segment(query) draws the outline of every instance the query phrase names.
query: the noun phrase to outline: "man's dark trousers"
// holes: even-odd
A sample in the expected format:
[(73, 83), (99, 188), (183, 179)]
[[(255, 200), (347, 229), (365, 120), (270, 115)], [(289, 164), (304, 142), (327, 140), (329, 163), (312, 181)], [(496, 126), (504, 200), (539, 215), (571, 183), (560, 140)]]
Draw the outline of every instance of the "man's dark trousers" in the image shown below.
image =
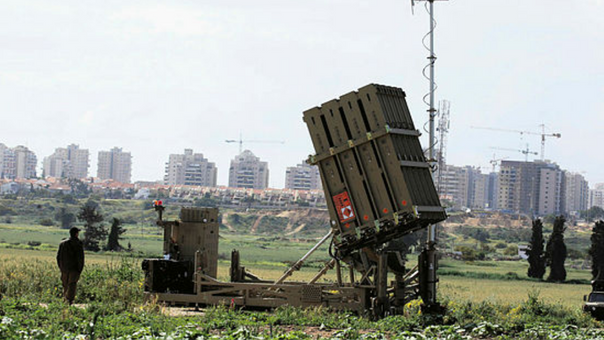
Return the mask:
[(80, 276), (80, 272), (76, 271), (61, 271), (61, 279), (63, 287), (63, 295), (66, 300), (71, 304), (72, 304), (75, 298), (76, 291), (77, 287), (77, 283)]

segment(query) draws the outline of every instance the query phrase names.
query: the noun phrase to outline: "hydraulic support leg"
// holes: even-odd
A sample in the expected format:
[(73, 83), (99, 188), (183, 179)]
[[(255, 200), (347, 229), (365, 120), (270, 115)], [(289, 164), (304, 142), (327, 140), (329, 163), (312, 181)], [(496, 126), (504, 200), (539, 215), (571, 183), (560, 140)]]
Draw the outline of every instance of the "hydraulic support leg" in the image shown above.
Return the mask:
[(388, 294), (388, 281), (387, 283), (388, 276), (387, 253), (378, 253), (378, 259), (377, 270), (375, 274), (375, 278), (376, 296), (373, 301), (372, 306), (374, 317), (379, 318), (383, 317), (388, 312), (390, 308)]
[(438, 268), (436, 247), (434, 242), (428, 242), (422, 251), (419, 257), (419, 280), (420, 288), (419, 292), (423, 302), (423, 307), (426, 311), (437, 312), (441, 310), (441, 306), (437, 302), (436, 297), (437, 290), (436, 285), (438, 281), (437, 272), (436, 272)]

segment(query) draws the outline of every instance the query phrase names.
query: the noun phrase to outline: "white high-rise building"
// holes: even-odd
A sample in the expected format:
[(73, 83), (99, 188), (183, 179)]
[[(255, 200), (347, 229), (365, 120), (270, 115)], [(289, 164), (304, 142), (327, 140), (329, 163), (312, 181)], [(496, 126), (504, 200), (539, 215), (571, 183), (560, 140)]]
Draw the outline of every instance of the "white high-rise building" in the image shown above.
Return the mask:
[(294, 167), (288, 167), (286, 171), (285, 188), (289, 189), (300, 190), (307, 190), (322, 189), (321, 180), (318, 166), (314, 165), (310, 165), (303, 161), (299, 164)]
[(4, 178), (3, 174), (4, 174), (5, 155), (6, 152), (7, 154), (8, 147), (5, 145), (1, 143), (0, 144), (0, 178)]
[(193, 149), (185, 149), (184, 154), (171, 154), (165, 168), (164, 184), (169, 185), (187, 185), (213, 187), (216, 186), (217, 176), (217, 169), (214, 162), (210, 162), (200, 153), (193, 153)]
[(16, 178), (36, 178), (37, 156), (25, 146), (18, 146), (13, 149), (15, 154), (16, 172)]
[(23, 178), (27, 179), (36, 177), (36, 173), (37, 159), (36, 155), (25, 146), (18, 146), (13, 148), (9, 148), (2, 144), (0, 144), (0, 178), (6, 178), (10, 179)]
[(540, 169), (539, 178), (538, 207), (537, 214), (543, 216), (554, 214), (559, 214), (564, 212), (564, 203), (565, 205), (564, 197), (564, 173), (558, 166), (552, 166), (550, 167), (543, 167)]
[(44, 176), (47, 177), (70, 178), (85, 178), (88, 176), (89, 160), (89, 151), (86, 149), (80, 149), (78, 145), (72, 144), (65, 148), (57, 148), (53, 154), (44, 159)]
[(456, 166), (446, 164), (437, 178), (435, 184), (439, 191), (439, 195), (443, 199), (449, 200), (455, 208), (466, 208), (479, 209), (490, 208), (489, 199), (491, 195), (492, 185), (490, 185), (490, 175), (482, 174), (480, 168), (469, 166)]
[(518, 161), (508, 161), (504, 160), (501, 163), (498, 179), (498, 209), (506, 211), (541, 216), (552, 214), (560, 214), (564, 212), (565, 198), (565, 178), (564, 173), (557, 164), (543, 161), (526, 162)]
[(472, 189), (472, 194), (470, 195), (469, 206), (470, 208), (479, 209), (489, 208), (489, 174), (482, 174), (479, 169), (475, 169), (473, 175), (471, 178), (474, 184), (469, 187)]
[(112, 179), (118, 182), (125, 183), (130, 183), (131, 179), (131, 175), (132, 157), (130, 152), (123, 152), (121, 148), (115, 147), (109, 151), (100, 151), (98, 154), (98, 167), (97, 176), (101, 179)]
[(497, 203), (498, 187), (498, 173), (492, 172), (487, 175), (487, 194), (486, 207), (490, 209), (498, 209)]
[(435, 184), (439, 191), (439, 195), (443, 199), (449, 200), (455, 208), (469, 207), (469, 199), (472, 192), (470, 189), (471, 180), (470, 179), (470, 167), (463, 167), (451, 165), (445, 165), (444, 169), (439, 170), (442, 172), (439, 175)]
[(18, 146), (12, 149), (14, 156), (15, 178), (35, 178), (36, 176), (37, 158), (35, 154), (25, 146)]
[(231, 165), (229, 171), (229, 187), (233, 187), (259, 189), (264, 189), (268, 187), (269, 174), (268, 163), (260, 160), (258, 156), (257, 158), (250, 150), (245, 150), (231, 161)]
[(565, 208), (566, 212), (573, 213), (586, 210), (588, 209), (589, 194), (589, 190), (588, 183), (582, 175), (578, 173), (565, 172), (565, 183), (566, 187), (565, 192)]
[(604, 183), (597, 183), (599, 184), (595, 184), (594, 189), (589, 190), (589, 196), (588, 209), (595, 206), (599, 207), (603, 209), (604, 209)]

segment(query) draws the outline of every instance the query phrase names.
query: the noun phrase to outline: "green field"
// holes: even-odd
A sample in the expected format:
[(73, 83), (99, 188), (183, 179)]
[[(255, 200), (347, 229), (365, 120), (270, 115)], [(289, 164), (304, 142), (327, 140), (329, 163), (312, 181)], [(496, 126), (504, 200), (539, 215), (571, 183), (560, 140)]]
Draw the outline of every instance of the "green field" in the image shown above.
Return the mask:
[[(524, 261), (482, 261), (468, 262), (446, 259), (440, 261), (439, 268), (440, 281), (439, 290), (442, 297), (448, 300), (480, 302), (487, 301), (508, 304), (518, 304), (525, 300), (529, 294), (538, 294), (545, 302), (563, 305), (568, 307), (579, 308), (582, 303), (582, 296), (591, 290), (589, 284), (565, 284), (542, 282), (527, 278), (528, 264)], [(218, 279), (228, 280), (231, 249), (238, 249), (241, 253), (243, 266), (262, 278), (274, 280), (281, 276), (286, 269), (310, 249), (314, 243), (309, 240), (298, 242), (279, 240), (267, 240), (261, 237), (240, 235), (229, 235), (221, 237), (219, 251), (223, 255), (219, 263)], [(49, 247), (59, 242), (64, 232), (42, 227), (10, 226), (0, 226), (1, 237), (16, 240), (21, 232), (25, 235), (35, 237), (32, 239), (48, 241)], [(5, 259), (15, 258), (26, 259), (34, 259), (52, 262), (55, 255), (55, 249), (36, 250), (0, 247), (0, 258)], [(295, 281), (306, 281), (312, 278), (328, 259), (326, 246), (323, 246), (309, 259), (304, 267), (291, 278)], [(139, 264), (142, 260), (139, 253), (103, 254), (87, 253), (87, 261), (94, 263), (103, 263), (119, 261), (123, 258), (129, 258)], [(143, 243), (147, 248), (145, 254), (159, 256), (161, 243), (158, 235), (147, 235), (128, 238), (136, 247)], [(579, 270), (567, 268), (567, 280), (586, 283), (591, 277), (589, 270)], [(335, 282), (335, 274), (333, 271), (324, 276), (324, 281)], [(409, 266), (415, 265), (416, 255), (409, 255)]]
[[(567, 278), (571, 283), (550, 283), (527, 278), (527, 261), (464, 261), (449, 259), (440, 260), (438, 289), (439, 300), (447, 306), (447, 312), (441, 320), (421, 314), (418, 301), (408, 304), (405, 315), (373, 321), (361, 316), (330, 312), (325, 309), (299, 310), (291, 308), (281, 308), (272, 312), (246, 312), (212, 307), (199, 314), (174, 316), (161, 305), (143, 300), (143, 273), (140, 265), (143, 257), (159, 257), (161, 253), (161, 229), (153, 224), (153, 214), (141, 203), (116, 200), (103, 202), (103, 211), (132, 221), (135, 215), (147, 216), (148, 220), (124, 225), (127, 229), (121, 246), (131, 245), (133, 251), (120, 253), (104, 252), (86, 254), (87, 264), (81, 279), (76, 300), (79, 307), (66, 307), (61, 300), (59, 274), (55, 261), (56, 246), (69, 232), (56, 226), (43, 226), (36, 222), (53, 210), (42, 201), (29, 202), (30, 209), (40, 214), (36, 217), (13, 216), (9, 224), (0, 219), (0, 333), (0, 339), (50, 339), (80, 336), (84, 339), (100, 338), (149, 339), (395, 339), (543, 339), (550, 338), (581, 339), (604, 338), (598, 331), (603, 325), (581, 312), (582, 296), (590, 291), (590, 270), (575, 269), (582, 260), (568, 261)], [(245, 268), (262, 278), (274, 280), (313, 246), (321, 234), (317, 232), (300, 237), (287, 236), (274, 230), (276, 223), (283, 223), (282, 218), (262, 218), (258, 234), (250, 234), (250, 224), (259, 219), (252, 213), (229, 213), (229, 226), (221, 226), (218, 279), (228, 281), (231, 250), (238, 249)], [(496, 246), (519, 238), (515, 233), (502, 235), (493, 231), (487, 241), (481, 243), (465, 234), (450, 234), (443, 238), (443, 244), (461, 244), (478, 250), (491, 248), (496, 257), (502, 257), (504, 248)], [(327, 245), (323, 245), (291, 279), (295, 281), (309, 281), (328, 259)], [(576, 230), (570, 233), (570, 241), (579, 246), (585, 245), (588, 233)], [(417, 254), (408, 254), (408, 268), (417, 263)], [(332, 270), (321, 280), (335, 282), (335, 274)]]
[[(48, 227), (37, 225), (11, 224), (0, 224), (0, 247), (7, 248), (5, 247), (28, 249), (33, 248), (27, 244), (34, 241), (42, 244), (47, 248), (56, 248), (61, 240), (69, 236), (68, 230), (59, 229), (53, 226)], [(119, 242), (125, 247), (130, 241), (136, 253), (141, 254), (157, 255), (161, 252), (160, 229), (154, 226), (148, 226), (144, 228), (133, 226), (126, 226), (127, 231), (123, 236), (123, 240)]]
[[(581, 296), (590, 290), (588, 285), (546, 283), (528, 280), (525, 276), (526, 264), (521, 262), (484, 262), (468, 263), (448, 260), (442, 262), (442, 271), (451, 275), (442, 275), (439, 287), (440, 300), (448, 306), (444, 318), (436, 319), (420, 313), (418, 300), (409, 304), (404, 315), (376, 321), (346, 313), (334, 313), (324, 309), (301, 310), (290, 308), (280, 308), (273, 312), (248, 312), (211, 307), (200, 313), (175, 314), (154, 302), (144, 302), (142, 295), (143, 274), (140, 268), (141, 258), (126, 254), (87, 254), (87, 264), (81, 279), (76, 300), (80, 307), (68, 307), (61, 302), (59, 274), (54, 259), (55, 251), (1, 248), (0, 253), (0, 292), (4, 297), (0, 302), (0, 339), (41, 339), (72, 338), (79, 335), (82, 339), (167, 339), (442, 339), (592, 339), (604, 336), (598, 329), (603, 325), (580, 311)], [(268, 256), (264, 259), (249, 261), (248, 268), (265, 278), (274, 279), (281, 275), (286, 268), (281, 257), (276, 259)], [(274, 254), (301, 253), (310, 245), (306, 243), (286, 246), (287, 241), (273, 242), (268, 247)], [(258, 239), (241, 236), (228, 241), (252, 253), (268, 250), (258, 247)], [(295, 275), (293, 279), (308, 280), (318, 269), (312, 265)], [(219, 278), (227, 279), (229, 262), (222, 259), (219, 264)], [(579, 279), (587, 277), (586, 273), (571, 270), (568, 277)], [(509, 279), (508, 273), (516, 273), (520, 279)]]
[[(482, 261), (466, 262), (446, 259), (441, 261), (439, 269), (441, 294), (448, 299), (479, 301), (488, 300), (510, 303), (517, 303), (527, 298), (529, 292), (537, 292), (545, 301), (576, 307), (581, 305), (583, 295), (590, 291), (590, 286), (586, 284), (557, 284), (535, 281), (527, 277), (528, 262), (524, 261)], [(243, 265), (256, 274), (267, 279), (277, 279), (289, 265), (296, 261), (314, 245), (315, 239), (291, 240), (227, 233), (223, 233), (220, 238), (219, 251), (219, 279), (227, 280), (230, 263), (230, 253), (234, 248), (240, 251)], [(0, 254), (4, 257), (17, 254), (21, 257), (53, 258), (57, 244), (66, 236), (67, 231), (53, 227), (35, 226), (19, 224), (0, 224)], [(161, 251), (160, 227), (152, 226), (141, 228), (128, 226), (128, 230), (121, 242), (124, 246), (128, 242), (132, 244), (133, 252), (118, 255), (129, 257), (160, 257)], [(323, 245), (308, 261), (301, 271), (294, 275), (293, 279), (303, 281), (312, 278), (324, 262), (328, 260), (327, 245)], [(567, 268), (567, 280), (586, 283), (591, 279), (590, 271)], [(88, 257), (100, 260), (116, 258), (116, 254), (88, 254)], [(412, 254), (408, 256), (410, 267), (416, 263), (416, 256)], [(335, 280), (335, 275), (332, 271), (325, 276), (325, 280)], [(33, 247), (26, 244), (31, 241), (40, 242), (41, 246)]]

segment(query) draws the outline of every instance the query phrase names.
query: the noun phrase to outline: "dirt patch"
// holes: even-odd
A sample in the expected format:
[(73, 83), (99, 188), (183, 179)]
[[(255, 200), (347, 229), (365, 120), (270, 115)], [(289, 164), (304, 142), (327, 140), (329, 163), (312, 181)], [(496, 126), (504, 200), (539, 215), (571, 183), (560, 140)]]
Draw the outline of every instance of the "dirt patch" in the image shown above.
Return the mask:
[(232, 227), (228, 221), (228, 213), (223, 213), (222, 218), (222, 224), (230, 231), (234, 231), (236, 230)]
[(294, 230), (287, 233), (285, 234), (288, 236), (290, 236), (303, 230), (306, 225), (307, 224), (302, 224), (300, 225), (295, 229)]
[(201, 316), (205, 315), (205, 312), (201, 309), (197, 309), (193, 307), (162, 307), (161, 311), (165, 315), (175, 317), (180, 317), (197, 316)]
[(264, 216), (263, 215), (259, 215), (261, 216), (258, 216), (251, 229), (250, 228), (250, 233), (253, 234), (255, 234), (261, 221)]

